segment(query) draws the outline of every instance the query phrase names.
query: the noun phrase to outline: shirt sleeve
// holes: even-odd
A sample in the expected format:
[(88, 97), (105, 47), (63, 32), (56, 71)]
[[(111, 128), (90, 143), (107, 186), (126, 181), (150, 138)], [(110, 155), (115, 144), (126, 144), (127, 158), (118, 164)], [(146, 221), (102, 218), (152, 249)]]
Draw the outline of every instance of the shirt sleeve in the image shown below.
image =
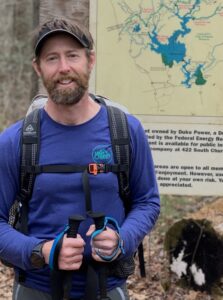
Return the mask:
[(0, 257), (15, 266), (25, 270), (31, 268), (29, 257), (30, 257), (32, 250), (41, 240), (31, 237), (25, 235), (12, 228), (8, 223), (9, 215), (9, 211), (16, 198), (19, 188), (19, 162), (20, 130), (14, 126), (6, 130), (0, 134), (0, 149), (1, 153), (0, 158)]
[(125, 255), (128, 256), (133, 254), (137, 250), (138, 246), (145, 236), (145, 235), (149, 233), (154, 226), (160, 212), (160, 201), (158, 187), (156, 179), (152, 155), (144, 130), (141, 124), (138, 121), (138, 125), (134, 131), (130, 126), (131, 146), (131, 158), (130, 173), (131, 209), (121, 227), (121, 236), (124, 242)]

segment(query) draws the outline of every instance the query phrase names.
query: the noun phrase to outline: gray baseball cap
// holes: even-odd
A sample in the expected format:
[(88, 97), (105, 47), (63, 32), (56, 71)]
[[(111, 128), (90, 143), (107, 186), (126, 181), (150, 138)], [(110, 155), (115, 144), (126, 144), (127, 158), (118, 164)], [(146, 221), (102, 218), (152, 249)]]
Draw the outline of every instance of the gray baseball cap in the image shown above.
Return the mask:
[(50, 36), (57, 33), (64, 33), (69, 35), (73, 37), (85, 48), (90, 48), (90, 42), (86, 36), (87, 35), (82, 34), (74, 33), (66, 29), (54, 29), (52, 30), (48, 28), (44, 29), (46, 30), (41, 31), (37, 39), (37, 41), (35, 45), (35, 55), (38, 56), (45, 40)]

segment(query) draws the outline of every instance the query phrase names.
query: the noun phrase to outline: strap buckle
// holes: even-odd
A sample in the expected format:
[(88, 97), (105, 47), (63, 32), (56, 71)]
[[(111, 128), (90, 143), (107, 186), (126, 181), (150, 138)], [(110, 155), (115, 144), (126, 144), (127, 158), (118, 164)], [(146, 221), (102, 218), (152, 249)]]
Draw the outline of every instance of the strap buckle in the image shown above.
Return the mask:
[(102, 173), (106, 172), (105, 168), (105, 164), (102, 164), (93, 163), (89, 164), (88, 169), (88, 171), (90, 174), (97, 175), (98, 173)]

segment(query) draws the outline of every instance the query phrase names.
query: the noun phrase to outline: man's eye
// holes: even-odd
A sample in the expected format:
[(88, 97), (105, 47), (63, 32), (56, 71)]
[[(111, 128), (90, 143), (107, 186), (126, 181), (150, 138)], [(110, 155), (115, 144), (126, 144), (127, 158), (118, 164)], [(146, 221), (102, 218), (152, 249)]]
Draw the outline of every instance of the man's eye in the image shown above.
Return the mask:
[(56, 56), (51, 56), (47, 58), (48, 61), (52, 61), (56, 60)]
[(73, 53), (71, 53), (67, 56), (71, 58), (76, 58), (77, 56), (77, 54)]

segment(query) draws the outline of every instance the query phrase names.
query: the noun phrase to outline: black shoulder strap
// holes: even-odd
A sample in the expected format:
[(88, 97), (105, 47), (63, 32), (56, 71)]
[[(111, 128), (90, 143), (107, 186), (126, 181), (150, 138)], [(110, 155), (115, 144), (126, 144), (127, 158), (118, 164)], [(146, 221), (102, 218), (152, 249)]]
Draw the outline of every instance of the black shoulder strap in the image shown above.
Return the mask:
[(20, 184), (20, 192), (18, 196), (18, 199), (21, 204), (21, 224), (20, 231), (26, 234), (28, 233), (28, 225), (27, 227), (28, 222), (27, 217), (28, 219), (28, 202), (31, 197), (33, 189), (36, 174), (24, 172), (25, 166), (35, 166), (38, 162), (39, 158), (40, 136), (40, 110), (36, 109), (26, 116), (23, 123), (21, 141), (21, 161)]
[[(126, 213), (128, 213), (131, 207), (130, 190), (129, 181), (130, 157), (131, 153), (130, 144), (130, 137), (128, 124), (126, 114), (120, 109), (116, 107), (110, 106), (106, 106), (107, 108), (109, 121), (110, 131), (111, 138), (115, 163), (120, 164), (124, 164), (128, 165), (128, 171), (118, 173), (119, 187), (121, 197), (123, 200)], [(139, 265), (141, 277), (145, 277), (146, 275), (144, 258), (144, 254), (143, 243), (141, 242), (138, 248)], [(98, 103), (107, 104), (101, 96), (95, 97), (99, 99)]]
[(122, 110), (116, 107), (110, 105), (106, 105), (106, 101), (105, 101), (104, 97), (91, 95), (95, 101), (99, 103), (104, 104), (107, 108), (111, 139), (114, 158), (115, 164), (126, 165), (127, 167), (127, 171), (120, 172), (117, 174), (119, 183), (119, 191), (120, 195), (123, 200), (126, 213), (130, 210), (131, 201), (130, 200), (129, 174), (130, 164), (130, 139), (129, 128), (126, 115)]
[(90, 93), (91, 98), (96, 102), (98, 103), (106, 106), (105, 98), (106, 100), (106, 98), (101, 96), (92, 94)]
[(130, 140), (128, 124), (126, 115), (123, 111), (118, 108), (110, 106), (107, 106), (108, 118), (109, 122), (111, 139), (112, 143), (113, 152), (115, 163), (128, 166), (127, 171), (121, 172), (117, 174), (119, 182), (119, 189), (120, 195), (123, 200), (126, 211), (127, 212), (129, 211), (131, 202), (130, 199), (129, 175), (130, 161)]

